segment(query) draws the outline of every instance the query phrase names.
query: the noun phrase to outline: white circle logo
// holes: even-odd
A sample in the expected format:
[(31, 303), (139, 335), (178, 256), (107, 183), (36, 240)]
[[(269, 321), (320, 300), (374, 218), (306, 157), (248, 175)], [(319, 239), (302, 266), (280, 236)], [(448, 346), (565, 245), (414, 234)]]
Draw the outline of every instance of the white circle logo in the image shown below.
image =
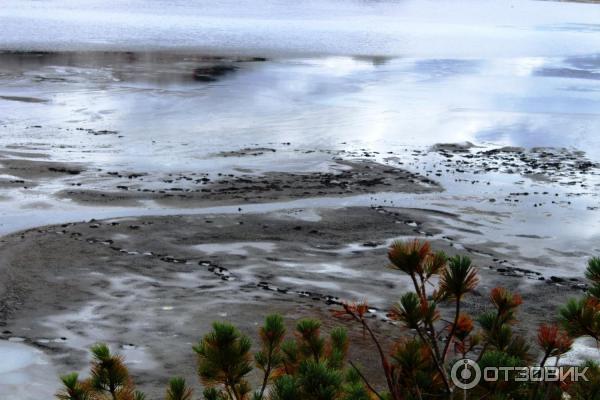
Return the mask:
[(474, 360), (466, 359), (461, 359), (454, 364), (451, 370), (451, 378), (454, 385), (460, 389), (467, 390), (474, 388), (481, 381), (481, 370), (478, 364)]

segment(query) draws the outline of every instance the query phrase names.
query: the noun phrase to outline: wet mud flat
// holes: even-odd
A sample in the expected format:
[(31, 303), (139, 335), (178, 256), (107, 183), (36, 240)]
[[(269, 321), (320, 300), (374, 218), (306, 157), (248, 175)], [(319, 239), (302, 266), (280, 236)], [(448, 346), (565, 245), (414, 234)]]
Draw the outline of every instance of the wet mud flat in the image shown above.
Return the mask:
[[(570, 193), (582, 193), (594, 200), (598, 165), (588, 160), (584, 153), (561, 149), (482, 148), (469, 144), (438, 145), (430, 148), (381, 153), (366, 149), (344, 150), (296, 150), (284, 144), (272, 147), (251, 147), (214, 154), (214, 160), (234, 160), (227, 172), (163, 172), (112, 168), (53, 159), (36, 149), (12, 148), (0, 153), (2, 177), (0, 187), (7, 196), (42, 196), (49, 210), (66, 204), (85, 205), (92, 210), (128, 205), (137, 210), (150, 203), (171, 209), (174, 215), (118, 218), (45, 226), (14, 233), (0, 238), (0, 326), (0, 339), (21, 342), (43, 351), (57, 372), (86, 371), (89, 346), (103, 340), (126, 357), (141, 388), (153, 398), (161, 397), (169, 376), (180, 375), (195, 383), (195, 358), (190, 347), (218, 320), (232, 321), (255, 340), (257, 328), (268, 313), (278, 312), (284, 315), (290, 331), (297, 320), (304, 317), (322, 318), (326, 329), (345, 322), (331, 317), (342, 301), (369, 300), (373, 326), (387, 342), (401, 333), (386, 314), (392, 305), (411, 284), (404, 274), (387, 269), (386, 249), (394, 239), (420, 238), (430, 240), (436, 250), (470, 255), (481, 272), (481, 284), (473, 296), (466, 298), (466, 309), (476, 315), (487, 309), (489, 289), (503, 285), (524, 295), (519, 330), (529, 336), (540, 323), (547, 323), (567, 298), (580, 295), (586, 287), (582, 264), (560, 271), (562, 259), (537, 258), (522, 253), (513, 244), (528, 239), (547, 247), (544, 236), (522, 234), (515, 239), (486, 232), (483, 219), (502, 221), (512, 211), (485, 208), (480, 204), (525, 204), (516, 200), (535, 196), (530, 205), (556, 211), (566, 207)], [(256, 160), (276, 155), (281, 160), (298, 153), (323, 159), (318, 170), (257, 171)], [(353, 344), (351, 358), (363, 364), (380, 385), (375, 353), (358, 327), (349, 326)], [(329, 199), (328, 206), (286, 207), (252, 214), (247, 206), (263, 203), (278, 204), (296, 199)], [(228, 214), (177, 215), (175, 207), (206, 207), (228, 204), (238, 210)], [(497, 187), (494, 181), (499, 176), (530, 183), (516, 186), (554, 188), (543, 192)], [(470, 196), (488, 186), (495, 188), (494, 197), (469, 201)], [(344, 204), (347, 199), (361, 196), (365, 199), (351, 207)], [(583, 254), (563, 252), (560, 256), (580, 260)], [(461, 194), (455, 185), (467, 182), (469, 190)], [(452, 196), (459, 198), (461, 208), (452, 207)], [(404, 197), (403, 205), (393, 205)]]
[(191, 173), (173, 174), (163, 177), (153, 177), (143, 173), (123, 173), (115, 170), (105, 173), (112, 178), (123, 180), (116, 183), (113, 189), (104, 191), (80, 188), (66, 189), (56, 194), (60, 198), (70, 199), (82, 204), (103, 205), (126, 203), (132, 204), (142, 200), (153, 200), (160, 204), (194, 206), (200, 206), (214, 204), (242, 204), (246, 202), (261, 202), (320, 196), (346, 196), (364, 193), (393, 192), (423, 193), (441, 191), (440, 185), (428, 178), (405, 170), (366, 160), (353, 160), (333, 159), (330, 171), (309, 173), (268, 172), (263, 174), (220, 174), (211, 178), (203, 174)]
[[(321, 317), (327, 328), (344, 323), (330, 317), (340, 301), (368, 299), (371, 303), (373, 324), (382, 336), (392, 338), (400, 333), (386, 315), (390, 305), (411, 285), (405, 275), (386, 269), (386, 250), (391, 238), (418, 237), (431, 240), (435, 248), (456, 254), (453, 243), (441, 235), (444, 225), (459, 221), (460, 216), (425, 210), (393, 208), (361, 207), (319, 211), (291, 210), (263, 215), (251, 214), (126, 218), (42, 227), (4, 237), (0, 244), (0, 268), (4, 277), (0, 291), (0, 321), (3, 339), (21, 340), (42, 350), (50, 356), (58, 371), (84, 370), (87, 362), (86, 349), (95, 342), (105, 341), (126, 356), (142, 389), (154, 397), (161, 396), (169, 375), (182, 374), (195, 383), (195, 361), (191, 347), (208, 329), (213, 320), (229, 320), (255, 338), (255, 331), (267, 313), (283, 313), (290, 328), (301, 317)], [(477, 314), (486, 309), (488, 291), (499, 284), (523, 293), (525, 304), (520, 314), (521, 328), (528, 335), (539, 322), (546, 322), (565, 298), (581, 293), (581, 288), (540, 275), (505, 274), (502, 257), (490, 249), (479, 248), (459, 251), (470, 254), (480, 269), (482, 281), (477, 292), (466, 300), (468, 310)], [(352, 357), (367, 366), (376, 379), (374, 352), (364, 340), (360, 329), (350, 326), (353, 344)]]
[[(63, 51), (48, 52), (42, 51), (14, 51), (0, 50), (0, 56), (2, 60), (3, 76), (13, 75), (18, 77), (21, 72), (51, 66), (58, 66), (66, 68), (85, 68), (102, 70), (108, 66), (116, 79), (131, 82), (152, 82), (156, 83), (175, 82), (184, 84), (197, 82), (204, 83), (216, 81), (250, 65), (267, 61), (264, 57), (239, 57), (191, 54), (184, 52), (171, 52), (167, 51), (143, 52), (87, 51), (83, 52)], [(46, 76), (41, 74), (33, 76), (35, 83), (75, 83), (80, 79), (76, 76)], [(0, 98), (9, 101), (31, 103), (44, 103), (49, 100), (41, 98), (25, 96), (0, 96)], [(99, 134), (116, 134), (108, 130)], [(95, 130), (92, 134), (98, 134)]]
[[(490, 149), (480, 149), (474, 144), (468, 142), (463, 144), (439, 144), (432, 146), (431, 151), (438, 153), (446, 159), (440, 166), (453, 168), (457, 172), (471, 172), (479, 174), (488, 172), (500, 172), (506, 174), (518, 174), (530, 179), (550, 183), (587, 188), (586, 178), (592, 175), (598, 175), (599, 164), (587, 158), (585, 152), (578, 150), (563, 148), (546, 148), (542, 147), (527, 149), (521, 147), (507, 146)], [(435, 175), (440, 176), (443, 170), (438, 170)]]
[[(596, 36), (598, 29), (591, 6), (519, 1), (512, 7), (455, 3), (432, 20), (422, 20), (423, 4), (359, 4), (342, 21), (334, 17), (339, 7), (321, 1), (290, 14), (289, 3), (266, 7), (270, 18), (261, 18), (255, 3), (237, 4), (235, 13), (224, 3), (177, 7), (159, 1), (147, 10), (153, 21), (138, 19), (139, 8), (113, 4), (101, 13), (56, 3), (51, 25), (40, 7), (9, 0), (6, 35), (0, 37), (4, 47), (18, 50), (0, 53), (0, 112), (0, 230), (11, 234), (0, 238), (0, 355), (17, 348), (43, 351), (59, 373), (86, 370), (88, 346), (103, 340), (126, 357), (140, 385), (153, 398), (162, 398), (168, 376), (183, 375), (196, 384), (193, 345), (216, 319), (232, 321), (253, 338), (266, 313), (282, 312), (290, 329), (299, 317), (320, 317), (328, 328), (341, 322), (330, 317), (340, 300), (369, 299), (373, 324), (382, 336), (398, 335), (385, 312), (409, 285), (404, 275), (386, 269), (386, 246), (395, 238), (423, 238), (451, 254), (470, 254), (483, 277), (478, 292), (466, 299), (467, 310), (477, 314), (485, 308), (488, 289), (501, 284), (524, 294), (519, 326), (529, 335), (540, 322), (549, 322), (565, 299), (582, 293), (584, 259), (600, 252), (597, 229), (600, 209), (597, 141), (598, 119)], [(360, 330), (352, 329), (353, 358), (368, 366), (378, 365)], [(436, 28), (450, 20), (468, 27), (450, 35)], [(162, 48), (153, 50), (165, 21), (172, 23)], [(174, 216), (104, 219), (100, 218), (158, 212)], [(200, 208), (225, 205), (229, 214), (208, 214)], [(293, 21), (273, 27), (273, 12)], [(492, 14), (484, 36), (473, 33)], [(315, 22), (313, 33), (304, 32), (303, 20)], [(380, 35), (354, 28), (377, 25)], [(87, 44), (81, 47), (71, 40), (74, 31)], [(589, 151), (591, 159), (578, 150), (559, 148), (574, 145)], [(463, 141), (470, 143), (430, 146), (439, 141)], [(224, 57), (193, 55), (209, 50)], [(109, 34), (107, 48), (95, 41)], [(366, 17), (378, 24), (355, 24)], [(280, 210), (249, 214), (259, 208)], [(123, 27), (123, 15), (135, 23)], [(431, 32), (443, 34), (432, 42)], [(183, 53), (161, 50), (179, 48)]]
[[(600, 186), (600, 166), (582, 151), (560, 148), (483, 147), (470, 144), (440, 144), (421, 150), (415, 149), (382, 153), (368, 150), (311, 150), (289, 149), (289, 143), (282, 143), (277, 148), (254, 147), (225, 151), (213, 155), (207, 160), (232, 160), (226, 172), (212, 173), (198, 171), (160, 172), (135, 169), (115, 169), (77, 162), (52, 161), (47, 153), (39, 152), (28, 153), (22, 148), (0, 152), (0, 187), (29, 190), (43, 183), (56, 182), (50, 195), (59, 200), (68, 200), (86, 206), (138, 206), (150, 201), (162, 206), (177, 207), (201, 207), (215, 205), (248, 204), (316, 197), (341, 197), (381, 192), (423, 194), (445, 192), (444, 185), (459, 183), (471, 184), (472, 188), (466, 190), (477, 194), (478, 187), (483, 193), (496, 178), (511, 179), (522, 185), (522, 191), (508, 191), (488, 200), (494, 202), (517, 203), (526, 196), (541, 195), (540, 207), (544, 204), (571, 204), (564, 197), (597, 197)], [(320, 157), (324, 165), (320, 171), (273, 171), (256, 170), (255, 161), (268, 156), (285, 166), (287, 156), (310, 155), (314, 153)], [(526, 186), (537, 186), (537, 191), (528, 190)]]

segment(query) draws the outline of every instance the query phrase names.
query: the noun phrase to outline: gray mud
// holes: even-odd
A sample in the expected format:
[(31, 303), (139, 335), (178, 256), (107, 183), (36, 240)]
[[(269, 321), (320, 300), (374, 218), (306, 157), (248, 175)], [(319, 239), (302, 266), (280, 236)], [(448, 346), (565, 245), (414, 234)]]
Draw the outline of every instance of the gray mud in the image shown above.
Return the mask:
[[(206, 174), (198, 173), (171, 174), (156, 182), (157, 178), (135, 173), (107, 172), (113, 178), (121, 178), (126, 180), (114, 183), (114, 190), (77, 189), (66, 189), (57, 193), (58, 197), (73, 200), (82, 204), (103, 205), (116, 205), (131, 204), (141, 200), (153, 200), (159, 203), (174, 206), (196, 207), (214, 204), (240, 204), (295, 199), (305, 197), (345, 196), (368, 193), (384, 192), (429, 193), (443, 190), (439, 184), (419, 174), (367, 160), (356, 160), (352, 161), (336, 160), (337, 169), (330, 172), (300, 173), (268, 172), (264, 174), (220, 174), (216, 177), (209, 178)], [(148, 181), (152, 182), (152, 186), (146, 185)]]
[[(374, 328), (385, 337), (392, 338), (399, 333), (386, 317), (387, 310), (410, 285), (406, 276), (386, 268), (386, 248), (393, 237), (419, 237), (431, 239), (435, 248), (454, 254), (458, 252), (452, 239), (439, 236), (446, 224), (459, 223), (460, 216), (428, 210), (360, 207), (321, 211), (314, 215), (302, 209), (261, 215), (252, 214), (125, 218), (37, 228), (5, 237), (0, 244), (0, 271), (4, 277), (0, 291), (0, 321), (3, 338), (19, 337), (49, 354), (59, 371), (84, 370), (87, 363), (86, 349), (95, 342), (105, 341), (126, 355), (140, 385), (153, 398), (161, 397), (169, 376), (182, 375), (195, 383), (195, 360), (191, 347), (208, 329), (213, 320), (230, 320), (255, 339), (257, 327), (267, 313), (282, 312), (290, 328), (300, 317), (322, 317), (326, 328), (345, 323), (330, 317), (340, 301), (368, 299), (371, 303)], [(578, 287), (527, 271), (507, 268), (503, 256), (484, 246), (459, 251), (471, 255), (481, 272), (482, 281), (476, 294), (466, 299), (466, 309), (477, 314), (487, 307), (486, 295), (491, 287), (501, 284), (523, 293), (524, 305), (521, 314), (521, 329), (529, 335), (538, 323), (547, 322), (565, 298), (581, 293)], [(372, 349), (365, 343), (360, 329), (350, 326), (353, 344), (352, 358), (367, 366), (373, 378), (379, 379)]]
[(0, 174), (6, 174), (25, 179), (31, 179), (52, 178), (71, 175), (80, 175), (85, 169), (83, 165), (78, 163), (70, 163), (49, 161), (31, 160), (15, 158), (0, 158)]

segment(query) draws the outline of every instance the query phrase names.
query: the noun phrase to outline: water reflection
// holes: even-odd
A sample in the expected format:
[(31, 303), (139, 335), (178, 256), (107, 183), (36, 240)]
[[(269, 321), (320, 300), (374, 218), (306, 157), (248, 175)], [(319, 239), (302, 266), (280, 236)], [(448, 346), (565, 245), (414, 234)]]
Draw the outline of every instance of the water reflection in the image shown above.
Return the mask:
[[(425, 146), (440, 142), (468, 141), (515, 145), (572, 146), (584, 148), (594, 157), (600, 157), (600, 137), (590, 134), (600, 128), (600, 82), (596, 79), (581, 79), (597, 75), (596, 53), (587, 56), (480, 59), (329, 57), (280, 59), (210, 57), (172, 53), (104, 53), (5, 53), (0, 56), (0, 115), (5, 123), (1, 128), (0, 144), (10, 145), (32, 141), (30, 126), (44, 126), (35, 141), (55, 150), (57, 157), (156, 168), (190, 166), (203, 167), (203, 155), (253, 144), (291, 142), (298, 146), (319, 149), (343, 148), (342, 142), (382, 150), (405, 146)], [(89, 137), (84, 129), (120, 131), (119, 137)], [(563, 73), (567, 65), (577, 65), (578, 75)], [(12, 99), (40, 99), (36, 102), (14, 102)]]
[(442, 59), (429, 59), (425, 60), (419, 60), (414, 63), (414, 71), (418, 73), (423, 74), (429, 79), (442, 79), (452, 77), (459, 75), (469, 75), (476, 74), (481, 64), (480, 60), (443, 59)]

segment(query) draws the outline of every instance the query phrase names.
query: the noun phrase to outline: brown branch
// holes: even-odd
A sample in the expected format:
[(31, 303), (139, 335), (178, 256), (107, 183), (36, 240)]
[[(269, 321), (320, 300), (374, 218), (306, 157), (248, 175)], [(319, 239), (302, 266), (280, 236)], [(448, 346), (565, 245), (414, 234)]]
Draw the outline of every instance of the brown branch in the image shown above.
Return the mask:
[[(451, 393), (452, 392), (450, 384), (443, 368), (432, 348), (431, 345), (428, 345), (431, 354), (435, 364), (436, 368), (440, 374), (446, 388), (447, 393)], [(427, 341), (424, 336), (424, 335), (421, 331), (421, 329), (417, 328), (417, 332), (422, 340), (427, 343)]]
[(264, 395), (265, 389), (266, 389), (271, 372), (271, 368), (273, 352), (273, 347), (270, 343), (269, 348), (268, 362), (264, 373), (264, 377), (262, 385), (260, 392), (259, 398), (262, 400)]
[(351, 361), (349, 361), (350, 366), (356, 371), (365, 384), (369, 390), (377, 396), (380, 400), (384, 400), (384, 399), (374, 388), (368, 381), (366, 378), (355, 364)]
[(442, 354), (442, 361), (443, 363), (446, 359), (449, 348), (455, 334), (456, 330), (456, 326), (458, 322), (460, 311), (460, 297), (457, 297), (456, 300), (455, 313), (454, 322), (453, 324)]
[(390, 368), (389, 363), (381, 345), (379, 341), (374, 333), (364, 319), (351, 310), (347, 305), (343, 305), (345, 310), (354, 320), (358, 321), (369, 334), (378, 351), (380, 358), (381, 363), (385, 374), (387, 384), (391, 394), (394, 400), (401, 400), (397, 393), (393, 384), (391, 375), (390, 374)]
[(369, 334), (372, 340), (376, 346), (378, 351), (383, 368), (386, 376), (386, 380), (389, 388), (392, 395), (395, 399), (400, 400), (397, 394), (390, 375), (389, 369), (390, 369), (388, 360), (379, 341), (374, 333), (364, 319), (361, 318), (360, 321)]

